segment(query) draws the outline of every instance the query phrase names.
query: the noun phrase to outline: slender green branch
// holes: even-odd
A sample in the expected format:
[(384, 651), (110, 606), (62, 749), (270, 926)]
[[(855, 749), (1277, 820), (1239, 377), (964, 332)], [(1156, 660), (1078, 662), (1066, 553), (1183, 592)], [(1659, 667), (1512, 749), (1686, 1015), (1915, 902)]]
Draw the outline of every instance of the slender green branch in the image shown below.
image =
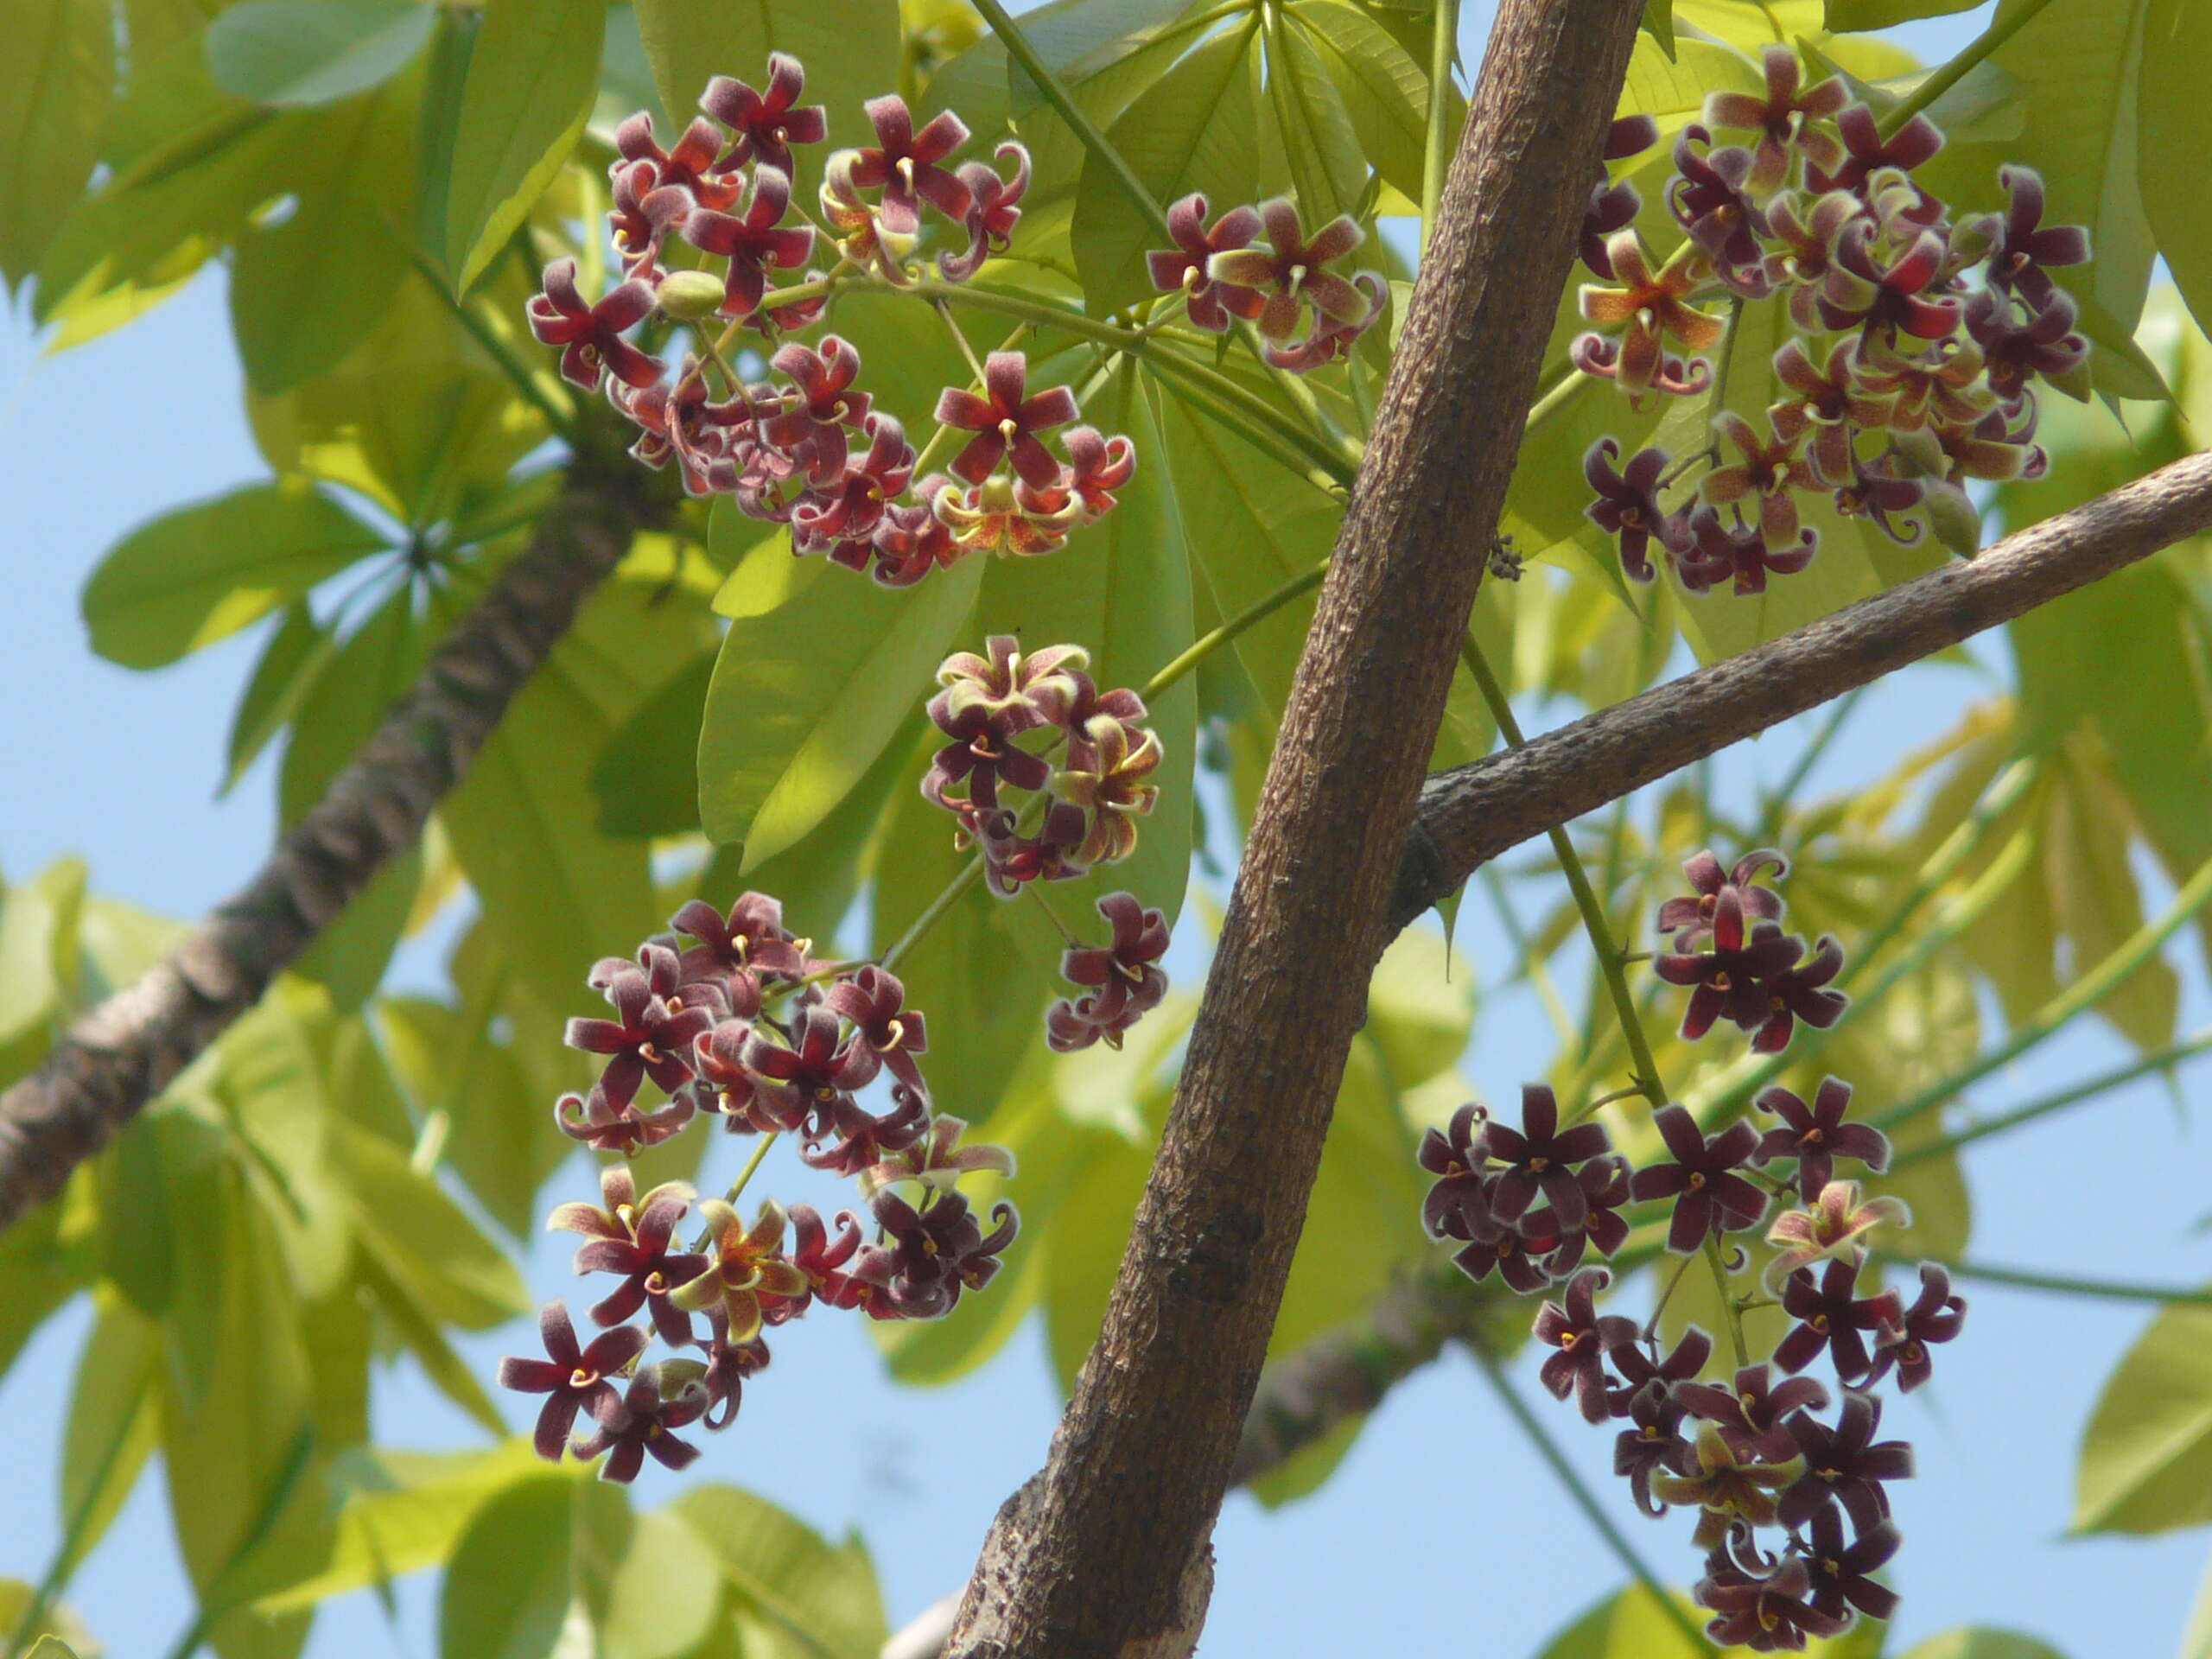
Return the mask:
[(963, 359), (969, 368), (976, 384), (982, 385), (986, 380), (984, 365), (976, 357), (974, 348), (952, 316), (948, 303), (941, 295), (931, 297), (931, 307), (950, 334)]
[[(2088, 1298), (2212, 1306), (2212, 1290), (2091, 1279), (1963, 1261), (1940, 1263), (1955, 1277)], [(1912, 1265), (1918, 1258), (1884, 1255), (1882, 1259), (1904, 1266)]]
[(1198, 666), (1207, 657), (1298, 597), (1320, 586), (1331, 563), (1325, 556), (1306, 573), (1294, 578), (1236, 615), (1208, 632), (1156, 672), (1140, 690), (1139, 696), (1148, 703)]
[(776, 1132), (763, 1134), (748, 1160), (727, 1192), (726, 1201), (734, 1205), (758, 1170), (772, 1146), (779, 1137)]
[(1456, 55), (1459, 0), (1435, 0), (1429, 69), (1429, 86), (1422, 184), (1421, 246), (1425, 251), (1440, 204), (1455, 135), (1449, 130), (1448, 118), (1452, 88), (1452, 72)]
[(143, 1379), (128, 1408), (118, 1414), (116, 1431), (103, 1451), (82, 1497), (68, 1517), (62, 1538), (45, 1573), (34, 1589), (4, 1645), (0, 1645), (0, 1656), (22, 1655), (35, 1639), (49, 1610), (60, 1598), (84, 1554), (86, 1536), (93, 1516), (102, 1502), (144, 1401), (146, 1384)]
[[(307, 1471), (317, 1439), (312, 1423), (302, 1424), (292, 1438), (284, 1459), (251, 1524), (216, 1580), (217, 1587), (231, 1570), (247, 1559), (272, 1530)], [(212, 1626), (236, 1609), (220, 1600), (201, 1600), (193, 1620), (171, 1649), (168, 1659), (188, 1659), (206, 1642)]]
[(2150, 1074), (2162, 1071), (2212, 1050), (2212, 1029), (2204, 1030), (2172, 1045), (2070, 1086), (1973, 1123), (1936, 1140), (1896, 1151), (1890, 1168), (1892, 1174), (1918, 1162), (1956, 1151), (1988, 1136), (2005, 1132), (2107, 1092)]
[(1931, 105), (1975, 67), (2005, 43), (2047, 6), (2050, 0), (2026, 0), (2008, 16), (2001, 9), (1988, 28), (1942, 67), (1926, 77), (1916, 88), (1880, 118), (1878, 130), (1885, 139)]
[(982, 874), (984, 859), (979, 852), (948, 884), (880, 959), (880, 965), (888, 971), (912, 948)]
[(572, 440), (575, 429), (575, 412), (555, 400), (536, 379), (527, 366), (469, 306), (453, 293), (418, 245), (409, 243), (410, 261), (419, 277), (443, 302), (451, 315), (492, 359), (520, 397), (540, 412), (555, 435), (565, 441)]
[(2048, 1039), (2078, 1015), (2093, 1007), (2120, 983), (2155, 957), (2169, 938), (2212, 900), (2212, 861), (2209, 861), (2182, 887), (2162, 915), (2146, 923), (2101, 962), (2014, 1029), (2006, 1041), (1885, 1114), (1878, 1122), (1885, 1128), (1908, 1123), (1924, 1112), (1934, 1109)]
[(1711, 1645), (1696, 1624), (1656, 1576), (1517, 1391), (1478, 1335), (1471, 1331), (1461, 1338), (1503, 1405), (1587, 1520), (1636, 1582), (1642, 1586), (1696, 1653), (1711, 1653)]
[(1561, 379), (1545, 391), (1530, 408), (1525, 422), (1525, 429), (1532, 432), (1580, 393), (1586, 385), (1592, 384), (1590, 378), (1577, 369), (1571, 368)]

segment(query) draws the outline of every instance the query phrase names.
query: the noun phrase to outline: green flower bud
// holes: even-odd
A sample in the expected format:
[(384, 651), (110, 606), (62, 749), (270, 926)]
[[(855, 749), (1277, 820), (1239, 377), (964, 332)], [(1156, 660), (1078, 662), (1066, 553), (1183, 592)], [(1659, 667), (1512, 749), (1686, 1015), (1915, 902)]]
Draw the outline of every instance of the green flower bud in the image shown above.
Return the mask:
[(723, 303), (726, 289), (721, 279), (705, 270), (685, 270), (669, 273), (662, 278), (656, 295), (659, 310), (666, 316), (680, 321), (694, 321), (713, 315)]

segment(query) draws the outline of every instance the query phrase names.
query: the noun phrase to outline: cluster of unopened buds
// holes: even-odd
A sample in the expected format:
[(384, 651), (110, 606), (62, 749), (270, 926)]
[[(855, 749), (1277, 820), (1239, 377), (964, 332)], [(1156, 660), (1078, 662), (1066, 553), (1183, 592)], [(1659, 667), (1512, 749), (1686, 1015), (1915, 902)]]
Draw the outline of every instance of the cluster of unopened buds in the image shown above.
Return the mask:
[[(901, 981), (878, 965), (824, 963), (784, 926), (777, 900), (749, 892), (726, 914), (702, 900), (687, 904), (634, 957), (602, 960), (587, 982), (612, 1004), (613, 1017), (570, 1020), (568, 1045), (607, 1058), (588, 1093), (562, 1096), (555, 1113), (563, 1132), (596, 1150), (626, 1156), (711, 1116), (737, 1135), (797, 1135), (805, 1164), (856, 1179), (874, 1226), (873, 1241), (850, 1211), (828, 1223), (810, 1205), (763, 1202), (748, 1224), (729, 1198), (700, 1200), (690, 1185), (671, 1181), (639, 1195), (626, 1161), (602, 1170), (600, 1204), (562, 1204), (548, 1225), (584, 1236), (575, 1269), (619, 1281), (588, 1314), (600, 1333), (582, 1344), (563, 1302), (549, 1304), (540, 1318), (547, 1357), (503, 1361), (503, 1386), (545, 1396), (534, 1442), (543, 1458), (607, 1456), (602, 1478), (627, 1482), (646, 1456), (680, 1469), (698, 1454), (676, 1431), (694, 1424), (721, 1430), (735, 1420), (745, 1379), (769, 1363), (764, 1332), (819, 1306), (862, 1310), (873, 1319), (938, 1319), (991, 1280), (1019, 1225), (1011, 1204), (995, 1205), (988, 1234), (957, 1183), (977, 1171), (1011, 1176), (1014, 1160), (1003, 1147), (962, 1145), (963, 1121), (935, 1111), (918, 1061), (928, 1048), (925, 1015), (906, 1006)], [(887, 1084), (888, 1109), (872, 1111), (861, 1095), (876, 1083)], [(639, 1363), (655, 1334), (672, 1352), (655, 1363)], [(594, 1425), (588, 1437), (569, 1445), (580, 1414)], [(678, 1234), (688, 1215), (696, 1233), (687, 1243)], [(661, 1102), (640, 1103), (649, 1082)]]
[[(934, 260), (938, 281), (963, 284), (1009, 245), (1031, 173), (1020, 145), (999, 144), (993, 162), (949, 162), (970, 136), (956, 113), (943, 111), (917, 130), (903, 99), (885, 95), (865, 105), (877, 143), (830, 154), (819, 194), (827, 233), (792, 207), (793, 148), (825, 141), (825, 111), (802, 104), (804, 73), (796, 58), (775, 53), (765, 94), (725, 76), (708, 85), (699, 118), (664, 151), (643, 112), (618, 129), (609, 222), (622, 280), (594, 304), (579, 292), (574, 258), (550, 263), (527, 315), (537, 340), (563, 348), (562, 375), (587, 391), (601, 389), (640, 432), (631, 453), (656, 469), (674, 461), (690, 493), (728, 495), (753, 518), (789, 525), (796, 554), (823, 554), (889, 587), (907, 587), (976, 551), (1036, 556), (1059, 548), (1071, 531), (1110, 512), (1136, 465), (1130, 440), (1079, 425), (1076, 399), (1065, 386), (1031, 391), (1024, 353), (990, 353), (978, 390), (945, 388), (934, 410), (942, 442), (970, 434), (944, 474), (929, 472), (899, 419), (858, 387), (860, 353), (839, 335), (778, 344), (766, 361), (775, 379), (747, 382), (731, 351), (747, 329), (769, 341), (825, 323), (840, 290), (856, 283), (914, 288), (925, 276), (918, 252), (931, 213), (959, 238)], [(642, 326), (664, 340), (685, 329), (695, 346), (677, 369), (624, 336)], [(827, 236), (836, 259), (828, 270), (810, 268)], [(726, 326), (719, 344), (706, 331), (718, 319)]]
[[(1470, 1103), (1423, 1140), (1419, 1160), (1435, 1177), (1423, 1214), (1431, 1235), (1465, 1243), (1454, 1261), (1478, 1282), (1492, 1272), (1523, 1295), (1564, 1280), (1564, 1295), (1540, 1309), (1534, 1334), (1550, 1349), (1541, 1379), (1593, 1424), (1619, 1421), (1614, 1465), (1646, 1515), (1694, 1509), (1705, 1572), (1694, 1589), (1715, 1643), (1758, 1651), (1795, 1650), (1850, 1628), (1858, 1615), (1888, 1618), (1897, 1597), (1872, 1576), (1900, 1547), (1886, 1485), (1915, 1471), (1909, 1445), (1877, 1440), (1885, 1379), (1910, 1392), (1931, 1375), (1930, 1347), (1958, 1335), (1966, 1308), (1941, 1266), (1923, 1262), (1910, 1304), (1893, 1288), (1860, 1294), (1876, 1229), (1910, 1222), (1901, 1200), (1863, 1196), (1859, 1180), (1837, 1178), (1839, 1162), (1885, 1171), (1891, 1147), (1875, 1127), (1847, 1120), (1853, 1090), (1831, 1077), (1808, 1103), (1779, 1085), (1762, 1090), (1752, 1104), (1774, 1127), (1742, 1117), (1709, 1135), (1685, 1106), (1669, 1103), (1653, 1115), (1668, 1160), (1631, 1168), (1598, 1122), (1563, 1121), (1552, 1090), (1527, 1085), (1518, 1129)], [(1711, 1337), (1694, 1325), (1662, 1353), (1656, 1309), (1647, 1324), (1597, 1310), (1611, 1274), (1583, 1263), (1586, 1247), (1611, 1258), (1631, 1235), (1630, 1205), (1644, 1205), (1681, 1262), (1667, 1290), (1703, 1255), (1730, 1300), (1732, 1325), (1751, 1298), (1734, 1297), (1726, 1281), (1750, 1264), (1747, 1251), (1721, 1249), (1724, 1236), (1759, 1229), (1778, 1199), (1784, 1206), (1764, 1235), (1772, 1251), (1763, 1287), (1793, 1322), (1768, 1357), (1751, 1359), (1732, 1332), (1741, 1363), (1726, 1382), (1700, 1382), (1714, 1351)], [(1688, 861), (1694, 892), (1663, 905), (1657, 921), (1681, 957), (1724, 931), (1778, 926), (1780, 899), (1753, 879), (1785, 868), (1778, 855), (1761, 850), (1727, 871), (1707, 852)], [(1772, 1026), (1716, 1005), (1690, 1022), (1700, 1036), (1723, 1014), (1764, 1038)], [(1837, 1388), (1803, 1373), (1824, 1358)]]
[[(1642, 199), (1626, 181), (1594, 190), (1581, 234), (1581, 259), (1600, 281), (1580, 289), (1581, 315), (1597, 328), (1573, 342), (1572, 359), (1584, 373), (1615, 379), (1635, 403), (1649, 394), (1699, 397), (1713, 385), (1709, 353), (1732, 325), (1710, 302), (1780, 304), (1796, 334), (1772, 359), (1785, 397), (1766, 410), (1763, 427), (1731, 410), (1714, 417), (1714, 444), (1675, 465), (1663, 448), (1645, 448), (1618, 467), (1619, 443), (1603, 438), (1586, 455), (1591, 519), (1615, 538), (1628, 576), (1652, 581), (1654, 543), (1687, 591), (1763, 592), (1769, 576), (1802, 571), (1816, 551), (1817, 532), (1799, 522), (1798, 497), (1827, 493), (1840, 515), (1865, 519), (1896, 543), (1917, 543), (1925, 525), (1956, 552), (1975, 550), (1980, 520), (1966, 484), (2040, 477), (2048, 458), (2036, 443), (2037, 379), (2086, 397), (2089, 344), (2075, 329), (2079, 307), (2047, 271), (2087, 262), (2091, 250), (2083, 229), (2043, 226), (2044, 183), (2024, 166), (1999, 168), (2007, 211), (1957, 219), (1912, 176), (1943, 144), (1937, 127), (1920, 114), (1890, 130), (1834, 76), (1806, 87), (1796, 51), (1773, 44), (1764, 49), (1765, 93), (1714, 92), (1676, 140), (1664, 200), (1683, 241), (1656, 264), (1634, 227)], [(1614, 124), (1605, 159), (1628, 161), (1658, 142), (1657, 124), (1639, 115)], [(1682, 475), (1700, 461), (1710, 468), (1693, 486)], [(1742, 143), (1716, 144), (1715, 130), (1745, 136)]]

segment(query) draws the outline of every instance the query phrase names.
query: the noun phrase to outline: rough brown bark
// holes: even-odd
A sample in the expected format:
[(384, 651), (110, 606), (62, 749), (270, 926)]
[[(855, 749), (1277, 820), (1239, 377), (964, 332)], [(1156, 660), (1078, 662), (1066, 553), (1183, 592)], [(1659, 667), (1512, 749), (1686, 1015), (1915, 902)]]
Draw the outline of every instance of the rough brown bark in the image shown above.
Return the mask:
[(111, 995), (77, 1020), (38, 1071), (0, 1095), (0, 1230), (61, 1189), (69, 1174), (258, 999), (276, 974), (298, 958), (390, 861), (417, 841), (435, 804), (456, 784), (512, 699), (568, 629), (582, 603), (623, 556), (637, 528), (662, 518), (651, 476), (619, 454), (594, 465), (580, 464), (532, 537), (439, 647), (414, 687), (254, 877), (139, 982)]
[(1416, 832), (1408, 844), (1389, 912), (1389, 931), (1401, 930), (1497, 855), (1792, 716), (2017, 617), (2212, 525), (2212, 452), (2186, 457), (2070, 511), (2006, 537), (1976, 556), (1873, 596), (1759, 647), (1589, 715), (1518, 747), (1429, 778), (1421, 792)]
[(1255, 1386), (1369, 976), (1387, 937), (1382, 921), (1482, 565), (1497, 518), (1592, 173), (1621, 85), (1639, 0), (1507, 0), (1501, 6), (1392, 370), (1273, 753), (1166, 1133), (1096, 1344), (1085, 1365), (1044, 1470), (1000, 1511), (946, 1650), (975, 1659), (1164, 1659), (1190, 1653), (1202, 1623), (1211, 1572), (1207, 1543)]

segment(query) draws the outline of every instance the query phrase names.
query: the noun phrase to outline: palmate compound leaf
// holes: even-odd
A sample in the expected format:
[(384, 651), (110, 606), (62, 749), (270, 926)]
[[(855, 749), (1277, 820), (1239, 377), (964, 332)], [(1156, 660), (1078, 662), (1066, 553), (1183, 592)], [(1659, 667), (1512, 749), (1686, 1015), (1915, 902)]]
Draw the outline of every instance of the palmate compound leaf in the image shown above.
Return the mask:
[[(1308, 33), (1330, 74), (1358, 139), (1359, 149), (1384, 180), (1411, 200), (1419, 200), (1422, 188), (1429, 89), (1428, 71), (1365, 11), (1344, 0), (1294, 0), (1287, 13), (1297, 26)], [(1465, 99), (1452, 89), (1446, 118), (1455, 134), (1465, 118)]]
[(250, 486), (165, 515), (128, 533), (106, 556), (84, 587), (80, 607), (96, 652), (124, 666), (143, 669), (174, 662), (303, 595), (322, 580), (385, 547), (385, 537), (302, 480)]
[(2071, 1525), (2075, 1533), (2154, 1534), (2212, 1520), (2212, 1308), (2183, 1304), (2167, 1306), (2157, 1315), (2107, 1380), (2083, 1436), (2075, 1482), (2075, 1506)]
[(875, 1572), (864, 1544), (853, 1534), (834, 1545), (795, 1516), (754, 1494), (721, 1483), (693, 1486), (662, 1512), (691, 1527), (719, 1559), (728, 1585), (743, 1609), (781, 1632), (798, 1637), (798, 1646), (818, 1659), (876, 1659), (889, 1633)]

